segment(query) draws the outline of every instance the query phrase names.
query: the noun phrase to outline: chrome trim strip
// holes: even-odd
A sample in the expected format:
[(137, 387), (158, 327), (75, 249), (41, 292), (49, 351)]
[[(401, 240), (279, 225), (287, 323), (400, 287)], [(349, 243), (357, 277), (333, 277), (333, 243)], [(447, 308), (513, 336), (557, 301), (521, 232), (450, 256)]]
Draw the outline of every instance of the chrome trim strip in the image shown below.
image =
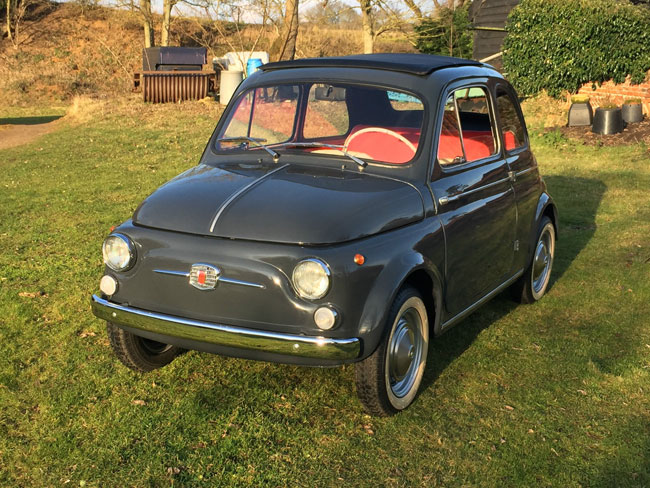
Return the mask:
[(513, 283), (523, 274), (524, 270), (522, 268), (513, 276), (507, 280), (495, 289), (488, 293), (475, 303), (445, 322), (441, 326), (441, 331), (453, 325), (467, 316)]
[(234, 193), (224, 202), (218, 210), (211, 224), (209, 231), (212, 233), (215, 227), (218, 220), (228, 206), (234, 201), (241, 195), (250, 189), (258, 184), (266, 178), (290, 165), (285, 164), (261, 176), (250, 183), (246, 185)]
[(197, 341), (235, 348), (308, 358), (340, 360), (354, 359), (359, 356), (361, 349), (361, 342), (359, 338), (345, 338), (341, 339), (278, 333), (230, 326), (167, 315), (116, 304), (93, 295), (91, 300), (92, 310), (95, 316), (115, 324), (178, 338)]
[[(257, 283), (240, 280), (229, 278), (219, 275), (217, 279), (217, 283), (222, 282), (230, 284), (245, 286), (261, 289), (265, 289), (265, 285)], [(168, 275), (190, 278), (190, 272), (176, 271), (172, 270), (154, 269), (153, 271), (156, 273)], [(205, 264), (203, 263), (195, 263), (198, 264)], [(211, 265), (207, 266), (215, 267)]]
[(156, 273), (169, 275), (187, 277), (189, 278), (190, 274), (189, 272), (178, 271), (170, 270), (154, 269), (153, 271)]
[(516, 175), (517, 177), (521, 175), (525, 174), (534, 170), (537, 169), (537, 166), (533, 166), (523, 170), (522, 170), (516, 173)]
[(218, 282), (223, 282), (231, 284), (252, 287), (261, 289), (265, 289), (265, 286), (261, 284), (239, 280), (228, 278), (226, 278), (222, 276), (220, 276), (218, 280)]
[(461, 198), (478, 192), (492, 187), (503, 183), (511, 181), (510, 177), (504, 178), (471, 190), (465, 191), (460, 192), (453, 195), (439, 198), (440, 205), (445, 205), (450, 202), (455, 201)]

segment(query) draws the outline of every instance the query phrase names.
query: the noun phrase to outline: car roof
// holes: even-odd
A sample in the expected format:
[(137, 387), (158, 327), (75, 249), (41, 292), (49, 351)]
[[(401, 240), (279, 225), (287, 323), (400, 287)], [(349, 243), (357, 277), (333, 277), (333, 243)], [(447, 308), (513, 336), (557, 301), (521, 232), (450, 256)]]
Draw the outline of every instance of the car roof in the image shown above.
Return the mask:
[(383, 53), (381, 54), (366, 54), (336, 57), (308, 58), (268, 63), (259, 67), (264, 71), (270, 71), (294, 68), (316, 68), (325, 67), (348, 68), (362, 68), (395, 71), (403, 72), (422, 76), (427, 75), (436, 70), (449, 67), (466, 66), (484, 66), (479, 62), (460, 58), (425, 54), (403, 53)]

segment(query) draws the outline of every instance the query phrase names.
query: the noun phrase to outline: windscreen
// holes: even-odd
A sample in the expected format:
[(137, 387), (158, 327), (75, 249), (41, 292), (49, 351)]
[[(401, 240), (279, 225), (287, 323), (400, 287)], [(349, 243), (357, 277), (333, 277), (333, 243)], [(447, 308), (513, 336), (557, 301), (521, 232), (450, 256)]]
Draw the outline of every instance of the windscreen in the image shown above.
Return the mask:
[(337, 156), (346, 153), (364, 160), (392, 164), (406, 164), (415, 157), (420, 140), (424, 108), (422, 101), (412, 94), (382, 88), (348, 84), (296, 83), (253, 88), (242, 94), (226, 116), (225, 124), (219, 134), (216, 150), (223, 151), (261, 150), (263, 145), (276, 151), (297, 150), (320, 156)]

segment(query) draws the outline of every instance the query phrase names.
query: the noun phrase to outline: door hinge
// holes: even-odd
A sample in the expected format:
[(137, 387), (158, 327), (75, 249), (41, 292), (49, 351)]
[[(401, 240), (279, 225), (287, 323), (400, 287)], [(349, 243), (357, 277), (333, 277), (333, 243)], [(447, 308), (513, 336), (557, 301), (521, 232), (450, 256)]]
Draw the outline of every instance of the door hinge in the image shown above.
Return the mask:
[(514, 243), (514, 251), (519, 251), (519, 240), (515, 240)]

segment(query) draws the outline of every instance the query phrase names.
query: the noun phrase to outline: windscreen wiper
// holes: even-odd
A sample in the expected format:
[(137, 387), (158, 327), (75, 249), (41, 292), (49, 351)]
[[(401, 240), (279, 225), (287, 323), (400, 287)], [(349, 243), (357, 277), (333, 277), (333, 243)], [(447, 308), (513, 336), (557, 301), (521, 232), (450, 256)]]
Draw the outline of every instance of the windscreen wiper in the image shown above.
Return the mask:
[(344, 155), (348, 157), (359, 165), (362, 169), (366, 167), (368, 163), (365, 161), (349, 153), (344, 145), (335, 145), (318, 142), (287, 142), (278, 145), (274, 145), (274, 147), (321, 147), (332, 149), (339, 151)]
[(238, 142), (242, 143), (245, 142), (252, 143), (256, 145), (256, 147), (261, 147), (272, 156), (274, 162), (277, 163), (280, 157), (280, 154), (261, 143), (267, 140), (263, 138), (254, 138), (246, 136), (239, 136), (237, 137), (233, 137), (223, 138), (217, 139), (217, 142), (231, 142), (235, 143)]

